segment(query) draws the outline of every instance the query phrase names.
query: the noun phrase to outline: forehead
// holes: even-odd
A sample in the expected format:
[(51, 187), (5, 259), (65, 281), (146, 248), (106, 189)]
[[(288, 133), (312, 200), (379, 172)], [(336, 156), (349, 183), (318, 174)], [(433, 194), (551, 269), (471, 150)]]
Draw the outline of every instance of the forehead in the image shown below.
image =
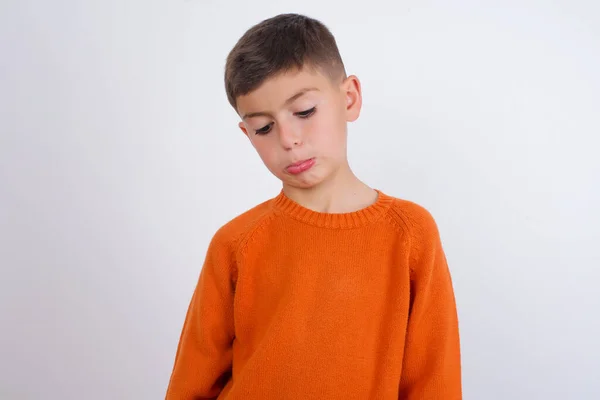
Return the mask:
[(327, 93), (333, 90), (334, 86), (330, 78), (320, 72), (310, 69), (303, 69), (285, 72), (277, 75), (266, 80), (263, 84), (253, 91), (237, 98), (237, 102), (238, 114), (243, 115), (250, 112), (275, 110), (283, 106), (288, 99), (302, 91), (308, 89), (318, 89), (307, 93)]

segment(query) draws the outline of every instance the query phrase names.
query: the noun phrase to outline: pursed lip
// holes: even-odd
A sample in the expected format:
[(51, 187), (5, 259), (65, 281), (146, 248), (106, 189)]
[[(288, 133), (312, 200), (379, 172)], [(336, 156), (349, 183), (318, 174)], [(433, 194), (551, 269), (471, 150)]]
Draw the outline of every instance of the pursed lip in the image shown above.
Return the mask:
[(287, 172), (295, 175), (303, 172), (311, 168), (315, 163), (315, 159), (314, 157), (312, 158), (306, 159), (295, 162), (287, 166), (286, 169)]
[(296, 167), (300, 165), (309, 161), (313, 160), (313, 158), (309, 158), (307, 159), (302, 160), (292, 163), (285, 168)]

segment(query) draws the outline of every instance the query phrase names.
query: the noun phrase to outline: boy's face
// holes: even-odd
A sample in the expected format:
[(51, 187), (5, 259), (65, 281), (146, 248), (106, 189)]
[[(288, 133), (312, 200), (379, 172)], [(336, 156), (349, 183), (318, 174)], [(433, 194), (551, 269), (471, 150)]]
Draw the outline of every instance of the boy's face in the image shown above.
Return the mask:
[(242, 119), (239, 126), (249, 139), (268, 169), (287, 186), (298, 188), (310, 188), (332, 178), (348, 169), (347, 156), (347, 122), (356, 120), (359, 115), (362, 101), (359, 80), (353, 76), (335, 81), (323, 74), (308, 68), (283, 73), (267, 80), (257, 89), (237, 99), (237, 110)]

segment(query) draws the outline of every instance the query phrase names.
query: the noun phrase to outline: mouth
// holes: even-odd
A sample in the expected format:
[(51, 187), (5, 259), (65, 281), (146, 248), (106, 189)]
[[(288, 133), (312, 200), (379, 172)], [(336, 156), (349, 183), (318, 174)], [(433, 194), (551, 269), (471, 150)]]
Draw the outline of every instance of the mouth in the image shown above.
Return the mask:
[(299, 161), (289, 165), (286, 167), (286, 171), (291, 174), (296, 175), (306, 171), (314, 166), (315, 162), (315, 158), (314, 157), (309, 159)]

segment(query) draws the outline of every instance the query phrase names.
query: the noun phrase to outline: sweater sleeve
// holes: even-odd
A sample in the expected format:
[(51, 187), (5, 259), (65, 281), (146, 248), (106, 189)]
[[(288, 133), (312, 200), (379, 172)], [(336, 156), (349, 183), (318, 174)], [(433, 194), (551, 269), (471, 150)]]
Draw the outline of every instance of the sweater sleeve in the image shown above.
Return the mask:
[(429, 400), (433, 399), (456, 400), (462, 399), (461, 378), (460, 351), (457, 311), (450, 273), (440, 239), (436, 223), (429, 213), (422, 209), (415, 217), (412, 226), (410, 302), (410, 307), (403, 363), (403, 371), (400, 384), (400, 399), (411, 400)]
[(166, 400), (216, 399), (231, 376), (232, 356), (232, 346), (234, 335), (233, 312), (234, 280), (234, 253), (218, 231), (209, 246), (199, 279), (191, 300), (184, 323), (166, 396)]

